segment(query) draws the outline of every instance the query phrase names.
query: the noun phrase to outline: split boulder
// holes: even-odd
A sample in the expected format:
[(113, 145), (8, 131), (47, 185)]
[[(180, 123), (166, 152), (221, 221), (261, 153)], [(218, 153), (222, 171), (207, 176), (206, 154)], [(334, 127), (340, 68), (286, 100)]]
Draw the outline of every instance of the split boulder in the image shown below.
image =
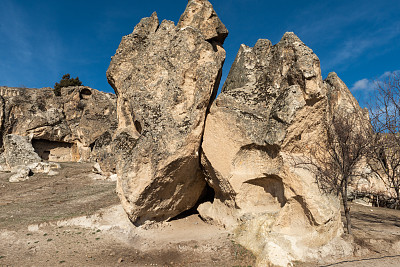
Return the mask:
[(124, 208), (132, 222), (139, 225), (149, 221), (160, 221), (169, 219), (194, 206), (205, 188), (205, 181), (201, 170), (199, 153), (207, 110), (217, 91), (221, 75), (221, 70), (226, 55), (222, 45), (228, 32), (207, 0), (190, 0), (176, 27), (173, 22), (165, 20), (160, 24), (156, 12), (150, 17), (142, 19), (131, 34), (123, 37), (118, 49), (113, 57), (107, 72), (108, 81), (118, 95), (117, 108), (119, 123), (114, 141), (115, 145), (114, 151), (118, 154), (117, 178), (117, 190)]

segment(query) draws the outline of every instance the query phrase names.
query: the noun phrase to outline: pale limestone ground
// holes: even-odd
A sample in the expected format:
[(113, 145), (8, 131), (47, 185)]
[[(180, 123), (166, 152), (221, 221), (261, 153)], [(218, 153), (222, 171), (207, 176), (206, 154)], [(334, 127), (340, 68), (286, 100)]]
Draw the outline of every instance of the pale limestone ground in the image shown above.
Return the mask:
[[(242, 247), (236, 244), (232, 235), (224, 229), (205, 223), (195, 214), (165, 223), (138, 228), (134, 227), (129, 223), (116, 195), (114, 182), (94, 180), (89, 177), (91, 164), (68, 163), (63, 165), (59, 176), (51, 177), (38, 175), (25, 182), (12, 184), (7, 181), (8, 173), (0, 175), (0, 266), (217, 266), (254, 266), (254, 257)], [(400, 257), (396, 251), (400, 246), (400, 211), (352, 205), (355, 241), (359, 246), (355, 257), (340, 259), (330, 259), (331, 265), (318, 263), (296, 264), (296, 266), (400, 266)]]
[(115, 182), (90, 179), (91, 164), (63, 163), (59, 176), (35, 175), (25, 182), (13, 183), (8, 182), (9, 173), (0, 174), (0, 266), (147, 266), (245, 266), (254, 264), (254, 257), (240, 246), (233, 242), (233, 236), (221, 228), (205, 223), (195, 214), (166, 223), (138, 228), (132, 226), (124, 212), (115, 193)]
[[(353, 228), (354, 242), (356, 245), (355, 255), (347, 258), (327, 259), (329, 263), (303, 263), (295, 265), (300, 267), (319, 266), (351, 267), (360, 266), (372, 266), (376, 267), (387, 266), (400, 266), (400, 211), (385, 208), (370, 207), (350, 203)], [(341, 219), (344, 220), (344, 215)]]

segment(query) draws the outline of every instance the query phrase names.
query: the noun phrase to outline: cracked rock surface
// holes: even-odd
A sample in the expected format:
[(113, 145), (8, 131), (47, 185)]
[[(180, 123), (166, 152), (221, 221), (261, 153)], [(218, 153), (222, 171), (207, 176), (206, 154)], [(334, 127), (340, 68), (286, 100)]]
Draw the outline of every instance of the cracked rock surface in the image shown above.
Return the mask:
[(118, 129), (114, 140), (115, 150), (118, 155), (117, 175), (117, 190), (124, 208), (132, 222), (138, 225), (146, 222), (167, 220), (194, 206), (203, 192), (206, 184), (201, 170), (199, 153), (207, 110), (216, 93), (220, 81), (222, 65), (225, 59), (225, 51), (222, 46), (228, 32), (217, 16), (211, 4), (205, 0), (190, 0), (177, 25), (170, 21), (165, 20), (160, 23), (155, 12), (149, 18), (143, 18), (130, 35), (124, 36), (111, 62), (107, 72), (107, 78), (117, 95)]
[(322, 123), (329, 115), (328, 110), (346, 107), (362, 111), (344, 83), (332, 72), (324, 82), (321, 75), (319, 58), (294, 33), (285, 33), (280, 42), (273, 46), (269, 40), (259, 40), (254, 47), (241, 46), (220, 95), (212, 105), (206, 121), (201, 159), (207, 182), (215, 190), (215, 200), (200, 205), (198, 211), (203, 218), (226, 227), (236, 229), (241, 244), (255, 253), (261, 266), (272, 265), (285, 266), (296, 260), (302, 260), (330, 255), (341, 255), (353, 250), (339, 237), (343, 233), (338, 199), (322, 194), (315, 182), (314, 175), (304, 168), (296, 168), (293, 163), (295, 159), (307, 153), (311, 146), (320, 142), (324, 137)]
[[(5, 143), (0, 146), (5, 151), (6, 159), (12, 162), (12, 158), (9, 154), (14, 152), (7, 145), (7, 135), (11, 134), (15, 136), (30, 136), (29, 144), (42, 152), (41, 157), (46, 160), (55, 161), (98, 161), (105, 170), (112, 171), (116, 166), (110, 149), (111, 139), (117, 126), (116, 105), (116, 95), (107, 93), (83, 86), (61, 88), (61, 96), (55, 96), (51, 88), (34, 89), (30, 88), (22, 88), (0, 87), (0, 118), (1, 134), (0, 139)], [(52, 151), (62, 151), (67, 151), (57, 155), (52, 155)], [(19, 142), (20, 138), (14, 137), (17, 143)], [(10, 163), (7, 167), (12, 167), (15, 163)]]

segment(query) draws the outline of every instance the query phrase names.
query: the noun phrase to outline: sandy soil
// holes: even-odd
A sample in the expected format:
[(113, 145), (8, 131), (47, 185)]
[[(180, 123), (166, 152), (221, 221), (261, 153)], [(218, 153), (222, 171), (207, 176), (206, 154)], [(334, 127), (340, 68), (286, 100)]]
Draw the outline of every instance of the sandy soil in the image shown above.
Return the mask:
[[(9, 173), (0, 173), (0, 266), (254, 266), (255, 259), (252, 254), (234, 241), (234, 237), (224, 229), (203, 222), (197, 214), (184, 214), (177, 219), (160, 224), (138, 227), (132, 226), (120, 205), (115, 192), (115, 182), (104, 180), (94, 180), (91, 176), (91, 164), (64, 163), (58, 176), (34, 175), (26, 182), (8, 183)], [(353, 239), (356, 249), (353, 257), (339, 259), (328, 259), (329, 264), (315, 263), (298, 263), (294, 266), (400, 266), (400, 211), (351, 204), (354, 236), (345, 238)]]
[[(320, 266), (354, 267), (365, 266), (367, 267), (400, 266), (400, 211), (390, 209), (364, 206), (358, 204), (350, 203), (351, 211), (352, 228), (353, 234), (352, 236), (345, 235), (344, 238), (353, 241), (355, 248), (354, 255), (346, 258), (326, 259), (322, 261), (323, 263), (301, 263), (294, 265), (299, 267)], [(342, 210), (342, 221), (345, 221), (344, 213)]]
[(63, 164), (58, 176), (35, 175), (27, 181), (12, 184), (7, 181), (10, 174), (0, 174), (0, 266), (253, 266), (255, 260), (253, 255), (233, 241), (233, 237), (224, 229), (204, 223), (196, 214), (189, 214), (173, 221), (151, 226), (139, 227), (132, 226), (126, 216), (115, 193), (115, 182), (98, 180), (93, 180), (90, 176), (91, 164), (71, 164)]

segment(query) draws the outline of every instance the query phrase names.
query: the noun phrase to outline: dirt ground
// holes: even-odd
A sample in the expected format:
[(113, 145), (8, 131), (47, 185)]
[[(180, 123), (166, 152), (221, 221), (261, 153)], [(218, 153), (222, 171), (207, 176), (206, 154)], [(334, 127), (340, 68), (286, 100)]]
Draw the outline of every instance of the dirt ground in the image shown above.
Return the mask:
[[(344, 238), (353, 240), (355, 248), (353, 256), (344, 258), (328, 259), (322, 261), (326, 263), (301, 263), (294, 265), (298, 267), (320, 266), (351, 267), (373, 267), (400, 266), (400, 211), (391, 209), (365, 206), (353, 203), (350, 203), (352, 228), (353, 233), (352, 236), (345, 235)], [(342, 210), (342, 221), (345, 221), (344, 213)]]
[(95, 180), (91, 178), (91, 164), (73, 163), (63, 163), (59, 175), (55, 176), (36, 174), (26, 181), (18, 183), (8, 183), (9, 173), (0, 174), (0, 266), (253, 266), (255, 260), (253, 255), (233, 241), (233, 237), (224, 229), (205, 223), (195, 214), (154, 226), (136, 228), (131, 225), (119, 203), (115, 190), (115, 182), (103, 180)]
[[(119, 203), (115, 190), (115, 182), (104, 180), (94, 180), (91, 176), (91, 164), (75, 163), (63, 163), (58, 176), (51, 176), (36, 174), (26, 181), (18, 183), (8, 183), (9, 173), (0, 173), (0, 266), (254, 266), (255, 258), (251, 253), (235, 242), (233, 236), (224, 229), (203, 222), (197, 214), (188, 214), (172, 221), (150, 226), (136, 227), (131, 225)], [(354, 236), (346, 238), (354, 239), (356, 248), (353, 257), (340, 259), (328, 259), (329, 264), (313, 263), (299, 263), (294, 266), (400, 266), (400, 211), (351, 204), (351, 210)]]

